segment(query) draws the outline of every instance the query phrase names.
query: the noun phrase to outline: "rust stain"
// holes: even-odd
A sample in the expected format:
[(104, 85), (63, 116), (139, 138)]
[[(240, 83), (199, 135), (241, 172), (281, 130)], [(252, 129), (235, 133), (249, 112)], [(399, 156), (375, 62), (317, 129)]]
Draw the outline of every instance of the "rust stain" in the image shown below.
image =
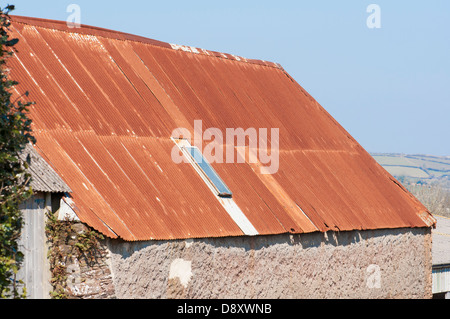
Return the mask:
[[(215, 169), (233, 193), (233, 199), (259, 234), (300, 233), (320, 231), (434, 226), (435, 220), (425, 207), (406, 190), (395, 183), (393, 179), (279, 64), (186, 46), (175, 45), (119, 32), (89, 26), (73, 29), (66, 28), (65, 22), (13, 16), (12, 33), (19, 39), (17, 55), (9, 63), (12, 77), (20, 82), (15, 94), (28, 90), (35, 104), (30, 110), (38, 150), (72, 190), (71, 196), (80, 219), (110, 237), (136, 240), (239, 236), (244, 234), (195, 171), (189, 164), (175, 164), (171, 158), (171, 149), (176, 146), (171, 139), (172, 130), (183, 126), (194, 136), (194, 120), (202, 120), (203, 128), (216, 128), (225, 134), (227, 128), (279, 128), (279, 170), (271, 175), (260, 174), (261, 163), (212, 163)], [(242, 154), (247, 156), (248, 148)]]

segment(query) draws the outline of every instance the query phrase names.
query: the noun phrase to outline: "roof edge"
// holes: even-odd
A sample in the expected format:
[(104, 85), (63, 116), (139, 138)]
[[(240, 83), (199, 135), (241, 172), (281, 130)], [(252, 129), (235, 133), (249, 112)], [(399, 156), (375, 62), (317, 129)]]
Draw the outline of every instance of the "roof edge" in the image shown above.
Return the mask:
[(29, 165), (27, 171), (31, 176), (30, 185), (34, 191), (53, 193), (71, 193), (72, 191), (62, 178), (35, 148), (31, 142), (26, 144), (24, 148), (19, 155), (22, 161), (29, 161)]
[(278, 63), (257, 59), (249, 59), (239, 56), (227, 53), (208, 50), (191, 46), (174, 44), (136, 35), (119, 31), (88, 25), (82, 24), (78, 27), (70, 27), (66, 21), (47, 19), (34, 17), (30, 17), (14, 15), (10, 15), (11, 21), (14, 23), (19, 23), (67, 32), (74, 33), (79, 33), (89, 35), (100, 36), (119, 40), (140, 42), (169, 49), (176, 50), (215, 57), (253, 64), (276, 68), (284, 71), (283, 67)]

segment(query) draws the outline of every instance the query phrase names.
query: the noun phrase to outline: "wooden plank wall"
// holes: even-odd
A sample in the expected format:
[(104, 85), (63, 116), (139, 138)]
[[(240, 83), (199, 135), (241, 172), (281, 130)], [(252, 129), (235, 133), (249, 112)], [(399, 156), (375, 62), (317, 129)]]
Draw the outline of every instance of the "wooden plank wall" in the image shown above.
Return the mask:
[(32, 299), (43, 299), (50, 298), (49, 293), (51, 289), (50, 280), (50, 273), (47, 255), (48, 248), (47, 248), (45, 232), (45, 209), (51, 209), (51, 194), (39, 192), (32, 197), (20, 205), (23, 213), (24, 223), (22, 234), (19, 244), (19, 249), (25, 255), (23, 263), (18, 274), (18, 278), (24, 281), (27, 291), (27, 298)]

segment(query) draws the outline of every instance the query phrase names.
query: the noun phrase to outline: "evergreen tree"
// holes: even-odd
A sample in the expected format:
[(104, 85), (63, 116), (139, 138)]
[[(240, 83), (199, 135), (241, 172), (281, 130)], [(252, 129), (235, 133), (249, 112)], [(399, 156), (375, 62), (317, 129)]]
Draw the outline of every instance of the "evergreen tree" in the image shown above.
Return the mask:
[(29, 162), (20, 161), (19, 154), (29, 142), (35, 143), (31, 128), (31, 120), (27, 117), (28, 109), (32, 102), (22, 103), (23, 96), (28, 96), (28, 92), (22, 96), (12, 101), (12, 90), (19, 83), (10, 79), (6, 62), (16, 51), (14, 47), (19, 39), (10, 38), (10, 18), (9, 14), (15, 6), (9, 5), (0, 10), (0, 134), (0, 298), (19, 298), (24, 297), (26, 292), (21, 281), (15, 278), (24, 256), (18, 249), (18, 241), (20, 237), (23, 221), (18, 205), (32, 195), (32, 191), (29, 185), (30, 176), (26, 171)]

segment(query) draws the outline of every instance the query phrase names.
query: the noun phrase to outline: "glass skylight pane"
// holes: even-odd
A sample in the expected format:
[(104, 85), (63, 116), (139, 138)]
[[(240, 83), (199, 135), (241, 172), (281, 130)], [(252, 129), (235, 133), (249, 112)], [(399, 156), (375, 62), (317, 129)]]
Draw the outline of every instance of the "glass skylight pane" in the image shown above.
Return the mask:
[(193, 160), (203, 172), (205, 176), (206, 176), (217, 191), (219, 196), (226, 197), (230, 197), (233, 195), (229, 189), (221, 179), (217, 173), (202, 155), (197, 147), (183, 147), (191, 157)]

